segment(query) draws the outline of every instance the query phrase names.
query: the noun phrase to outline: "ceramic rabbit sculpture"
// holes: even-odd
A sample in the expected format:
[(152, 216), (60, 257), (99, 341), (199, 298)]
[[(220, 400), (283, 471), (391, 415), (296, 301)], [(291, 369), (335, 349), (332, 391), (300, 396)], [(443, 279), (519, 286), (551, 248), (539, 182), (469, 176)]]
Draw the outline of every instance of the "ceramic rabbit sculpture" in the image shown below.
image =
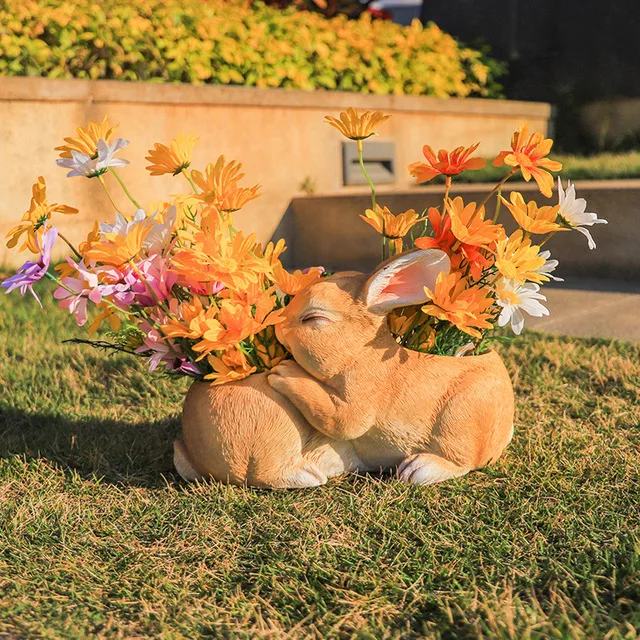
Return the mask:
[(447, 255), (434, 249), (407, 252), (382, 264), (371, 277), (355, 272), (343, 272), (323, 279), (301, 291), (286, 308), (286, 320), (276, 328), (278, 338), (292, 354), (295, 360), (286, 360), (267, 373), (253, 375), (239, 382), (213, 387), (205, 383), (194, 383), (189, 392), (183, 414), (184, 443), (176, 441), (174, 461), (179, 472), (186, 480), (208, 475), (229, 483), (275, 488), (322, 485), (331, 476), (349, 472), (397, 468), (400, 479), (416, 484), (429, 484), (464, 475), (499, 457), (513, 435), (514, 401), (511, 381), (500, 357), (494, 352), (472, 357), (435, 356), (408, 350), (398, 344), (388, 328), (387, 315), (392, 309), (425, 302), (425, 286), (433, 289), (438, 273), (450, 269)]

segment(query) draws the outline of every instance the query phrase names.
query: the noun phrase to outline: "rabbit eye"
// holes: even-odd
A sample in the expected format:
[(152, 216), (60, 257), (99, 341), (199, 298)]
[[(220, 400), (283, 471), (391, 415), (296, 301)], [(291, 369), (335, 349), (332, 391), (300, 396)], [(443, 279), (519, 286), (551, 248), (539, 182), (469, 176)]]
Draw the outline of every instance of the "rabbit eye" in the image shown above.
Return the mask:
[(301, 318), (301, 324), (324, 324), (330, 321), (326, 316), (316, 313), (311, 313), (306, 315)]

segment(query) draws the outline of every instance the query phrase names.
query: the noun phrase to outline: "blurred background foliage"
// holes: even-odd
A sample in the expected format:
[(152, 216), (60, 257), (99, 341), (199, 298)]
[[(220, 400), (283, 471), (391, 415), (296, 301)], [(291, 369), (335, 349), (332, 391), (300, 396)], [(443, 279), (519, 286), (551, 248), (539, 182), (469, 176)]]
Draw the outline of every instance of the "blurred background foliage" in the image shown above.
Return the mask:
[[(127, 0), (0, 0), (0, 75), (46, 76), (53, 78), (109, 79), (273, 87), (309, 90), (324, 89), (379, 94), (409, 95), (502, 97), (499, 77), (505, 67), (484, 52), (465, 46), (433, 24), (423, 25), (417, 20), (407, 27), (372, 18), (368, 12), (349, 20), (350, 8), (360, 3), (347, 0), (274, 0), (274, 6), (248, 0), (142, 0), (132, 3)], [(298, 11), (303, 5), (316, 11)]]

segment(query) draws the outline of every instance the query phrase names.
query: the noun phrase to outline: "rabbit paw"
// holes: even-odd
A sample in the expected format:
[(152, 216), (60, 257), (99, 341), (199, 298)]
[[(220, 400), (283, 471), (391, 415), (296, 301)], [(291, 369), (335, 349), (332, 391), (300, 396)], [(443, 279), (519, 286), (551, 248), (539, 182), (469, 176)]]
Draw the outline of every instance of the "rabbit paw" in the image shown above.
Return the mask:
[(293, 359), (288, 359), (282, 361), (268, 372), (268, 379), (273, 376), (285, 378), (290, 377), (309, 376)]
[(328, 479), (325, 473), (316, 465), (308, 463), (293, 469), (285, 474), (278, 486), (280, 488), (300, 488), (320, 486), (327, 483)]
[(434, 454), (422, 453), (409, 456), (399, 465), (397, 472), (399, 479), (405, 482), (418, 485), (435, 484), (453, 478), (465, 475), (469, 470), (458, 466), (441, 457)]

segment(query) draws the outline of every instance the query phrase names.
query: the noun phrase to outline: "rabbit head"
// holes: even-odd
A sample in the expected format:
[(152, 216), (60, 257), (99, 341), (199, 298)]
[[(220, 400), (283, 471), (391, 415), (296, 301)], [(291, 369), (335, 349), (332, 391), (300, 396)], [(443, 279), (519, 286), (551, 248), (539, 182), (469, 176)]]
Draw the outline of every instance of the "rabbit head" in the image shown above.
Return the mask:
[(357, 272), (342, 272), (323, 279), (307, 287), (293, 298), (285, 311), (285, 321), (276, 326), (277, 337), (286, 346), (300, 366), (318, 379), (325, 380), (341, 373), (366, 350), (391, 347), (396, 344), (388, 328), (387, 314), (395, 308), (422, 303), (428, 299), (425, 287), (433, 289), (438, 275), (450, 268), (449, 258), (443, 251), (436, 249), (409, 251), (386, 261), (370, 276)]

